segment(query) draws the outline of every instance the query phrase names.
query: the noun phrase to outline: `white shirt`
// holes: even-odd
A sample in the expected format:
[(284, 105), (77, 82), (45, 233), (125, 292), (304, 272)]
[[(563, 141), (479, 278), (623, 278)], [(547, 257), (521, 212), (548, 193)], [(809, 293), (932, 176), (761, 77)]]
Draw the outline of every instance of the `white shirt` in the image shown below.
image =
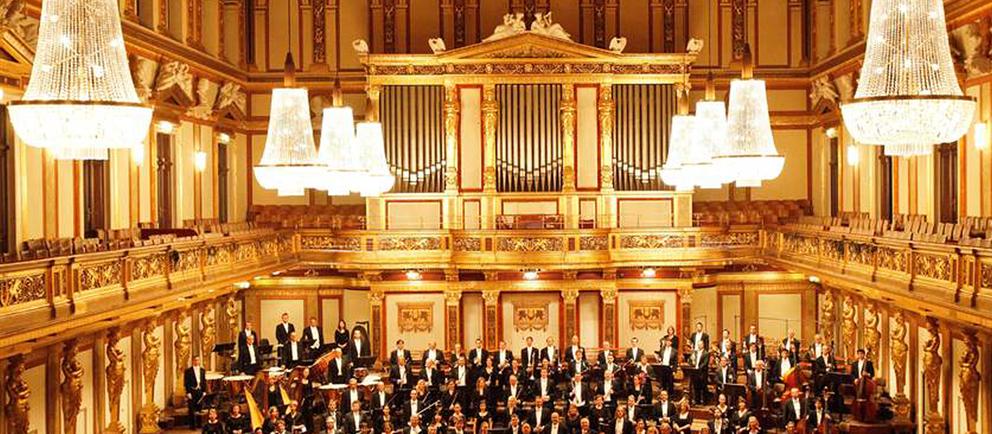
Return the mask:
[(727, 376), (729, 369), (729, 367), (722, 367), (721, 370), (721, 374), (722, 382), (727, 383)]
[(291, 358), (292, 361), (298, 360), (298, 344), (295, 342), (290, 342)]
[(362, 341), (360, 340), (355, 340), (354, 342), (356, 350), (356, 354), (359, 356), (361, 356), (362, 352)]
[(559, 425), (557, 424), (552, 424), (550, 429), (550, 433), (553, 434), (557, 434), (559, 430)]
[(639, 359), (639, 348), (635, 347), (632, 347), (631, 350), (633, 360), (635, 360), (635, 361)]
[(417, 414), (419, 413), (418, 408), (419, 401), (413, 400), (411, 400), (411, 414)]
[(547, 346), (547, 354), (549, 359), (553, 360), (555, 357), (555, 349), (553, 346), (549, 346), (548, 348)]
[(547, 391), (548, 379), (543, 377), (540, 380), (540, 385), (541, 395), (544, 396), (548, 396)]
[(285, 330), (288, 334), (289, 332), (289, 323), (285, 322), (284, 321), (281, 325), (283, 326), (284, 332)]
[(351, 403), (356, 401), (359, 400), (358, 390), (356, 389), (353, 389), (349, 390)]
[(668, 415), (668, 401), (661, 401), (661, 412), (663, 417), (667, 417)]
[(499, 364), (501, 365), (505, 363), (506, 359), (506, 354), (507, 354), (505, 350), (500, 350), (499, 353)]
[(624, 419), (618, 419), (616, 423), (615, 431), (613, 431), (617, 434), (621, 434), (623, 433)]
[(200, 383), (200, 369), (202, 369), (198, 366), (192, 366), (193, 374), (194, 372), (194, 377), (196, 382), (196, 386), (198, 389), (202, 387)]
[(662, 364), (667, 365), (671, 364), (670, 363), (671, 349), (670, 345), (669, 347), (665, 347), (662, 354)]
[(696, 332), (694, 335), (694, 342), (697, 346), (699, 342), (702, 342), (702, 333), (700, 332)]
[(250, 363), (251, 364), (255, 364), (256, 362), (256, 357), (253, 345), (247, 345)]
[(701, 359), (701, 351), (697, 350), (694, 354), (695, 365), (697, 369), (698, 367), (699, 369), (702, 360)]
[(760, 371), (755, 371), (755, 379), (756, 387), (757, 389), (761, 389), (763, 384), (763, 373)]
[(822, 348), (823, 348), (822, 344), (816, 343), (818, 344), (814, 344), (814, 354), (816, 358), (818, 358), (822, 356)]
[(460, 386), (465, 386), (466, 384), (466, 371), (465, 367), (461, 366), (460, 365), (457, 369), (458, 382), (456, 383)]
[(582, 383), (573, 383), (573, 392), (574, 396), (573, 399), (576, 404), (584, 404), (582, 396)]
[(612, 380), (604, 380), (604, 397), (607, 401), (611, 400), (612, 396)]
[(311, 326), (310, 329), (311, 339), (314, 341), (311, 347), (315, 349), (319, 348), (320, 344), (318, 339), (319, 335), (319, 334), (318, 330), (316, 326)]
[(354, 413), (353, 411), (352, 416), (353, 422), (356, 429), (356, 430), (360, 429), (361, 418), (361, 414), (359, 413)]
[(342, 364), (342, 362), (340, 358), (335, 358), (334, 361), (338, 374), (339, 375), (343, 375)]
[(729, 352), (730, 348), (730, 341), (726, 339), (722, 341), (721, 346), (721, 350), (723, 354), (727, 354)]
[(400, 382), (405, 384), (406, 382), (406, 370), (405, 366), (399, 366)]
[(801, 407), (800, 403), (798, 399), (794, 398), (793, 401), (794, 412), (795, 412), (797, 419), (802, 415), (800, 415), (801, 411)]

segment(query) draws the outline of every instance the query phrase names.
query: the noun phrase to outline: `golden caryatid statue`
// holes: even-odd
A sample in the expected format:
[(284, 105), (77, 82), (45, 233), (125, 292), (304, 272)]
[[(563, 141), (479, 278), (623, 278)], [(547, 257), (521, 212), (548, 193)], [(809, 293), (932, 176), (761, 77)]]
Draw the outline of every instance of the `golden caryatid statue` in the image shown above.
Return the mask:
[(908, 330), (903, 313), (897, 310), (893, 315), (893, 324), (890, 329), (890, 343), (891, 357), (896, 379), (896, 385), (895, 394), (899, 396), (905, 396), (904, 393), (906, 382), (906, 374), (908, 347), (906, 340)]
[(179, 405), (185, 396), (185, 392), (183, 388), (183, 373), (186, 367), (190, 366), (190, 361), (192, 348), (191, 325), (189, 310), (181, 310), (177, 317), (174, 326), (175, 336), (174, 347), (176, 380), (175, 395), (180, 401), (175, 405)]
[(841, 327), (845, 358), (849, 360), (853, 360), (855, 356), (856, 350), (857, 325), (856, 320), (856, 311), (853, 299), (850, 295), (845, 295), (842, 302), (842, 322)]
[(5, 409), (5, 414), (7, 422), (7, 433), (12, 434), (27, 434), (29, 430), (29, 418), (30, 406), (29, 401), (31, 392), (27, 382), (23, 377), (25, 369), (23, 356), (18, 355), (8, 360), (8, 364), (5, 381), (5, 386), (7, 397), (7, 403)]
[(924, 414), (926, 418), (924, 432), (928, 434), (944, 433), (944, 419), (941, 414), (939, 405), (940, 401), (940, 392), (943, 360), (941, 354), (941, 338), (938, 320), (934, 318), (926, 318), (926, 329), (929, 335), (923, 346), (923, 365), (925, 408)]
[(835, 318), (835, 311), (834, 292), (828, 289), (823, 296), (820, 315), (821, 331), (825, 341), (833, 345)]
[(142, 332), (143, 343), (142, 362), (143, 389), (145, 395), (146, 403), (154, 403), (154, 391), (156, 379), (159, 370), (159, 366), (161, 351), (161, 339), (155, 334), (156, 323), (149, 321), (144, 328)]
[(960, 360), (960, 371), (959, 375), (960, 383), (960, 390), (966, 414), (967, 430), (969, 434), (976, 434), (976, 424), (978, 416), (978, 402), (982, 378), (980, 373), (977, 368), (981, 360), (977, 337), (973, 331), (969, 331), (965, 336), (965, 348)]
[(237, 335), (239, 331), (239, 311), (236, 297), (232, 295), (226, 299), (225, 306), (225, 311), (227, 320), (229, 337), (231, 342), (237, 342)]
[(64, 344), (61, 363), (62, 381), (60, 385), (63, 423), (63, 431), (67, 434), (75, 434), (78, 414), (81, 408), (84, 370), (78, 358), (78, 343), (74, 340), (70, 340)]
[(109, 330), (107, 337), (106, 352), (107, 365), (105, 370), (106, 374), (107, 390), (107, 394), (109, 402), (109, 411), (110, 421), (104, 431), (108, 433), (122, 433), (126, 431), (120, 420), (121, 397), (125, 384), (126, 363), (124, 352), (119, 348), (120, 334), (120, 330), (116, 327)]
[(210, 355), (213, 349), (216, 338), (216, 314), (215, 309), (212, 303), (207, 303), (202, 310), (200, 321), (200, 329), (201, 349), (200, 353), (205, 369), (210, 370), (212, 366)]
[(863, 320), (864, 324), (864, 345), (868, 359), (877, 364), (880, 345), (881, 335), (879, 328), (881, 317), (874, 303), (869, 303), (866, 307)]

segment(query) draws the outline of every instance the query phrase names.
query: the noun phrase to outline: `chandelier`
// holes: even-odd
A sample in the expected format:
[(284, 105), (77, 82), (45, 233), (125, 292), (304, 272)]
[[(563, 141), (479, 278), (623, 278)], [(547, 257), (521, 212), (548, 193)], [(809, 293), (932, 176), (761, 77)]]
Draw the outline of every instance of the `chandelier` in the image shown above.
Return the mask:
[(395, 179), (389, 168), (385, 155), (383, 130), (381, 122), (369, 120), (357, 124), (355, 128), (356, 133), (355, 138), (358, 148), (359, 163), (364, 173), (358, 177), (360, 184), (357, 190), (362, 196), (376, 196), (388, 191), (393, 187)]
[(673, 187), (678, 191), (693, 191), (694, 185), (687, 173), (684, 164), (692, 146), (692, 135), (695, 123), (695, 117), (687, 114), (688, 110), (688, 97), (681, 88), (678, 92), (678, 113), (672, 117), (670, 134), (668, 146), (668, 152), (665, 162), (659, 172), (662, 182)]
[(42, 5), (37, 46), (30, 79), (22, 100), (10, 102), (10, 118), (18, 136), (29, 146), (51, 149), (57, 159), (107, 159), (107, 149), (131, 148), (145, 139), (151, 121), (152, 109), (141, 103), (134, 88), (123, 40), (117, 2), (113, 0), (45, 0)]
[(315, 179), (312, 187), (326, 191), (331, 195), (347, 195), (356, 188), (356, 177), (362, 169), (358, 163), (353, 112), (350, 106), (335, 106), (323, 109), (320, 143), (317, 157), (319, 164), (325, 168), (324, 174), (320, 177)]
[(304, 88), (295, 87), (295, 68), (291, 52), (286, 54), (284, 83), (284, 87), (273, 89), (265, 147), (259, 165), (254, 166), (254, 177), (263, 188), (277, 190), (278, 196), (299, 196), (304, 194), (306, 188), (313, 184), (313, 180), (318, 179), (323, 176), (322, 166), (318, 164), (310, 113), (308, 91)]
[(727, 173), (714, 163), (713, 156), (725, 146), (727, 141), (727, 122), (725, 104), (721, 101), (715, 101), (715, 89), (711, 72), (707, 77), (705, 99), (697, 102), (694, 119), (694, 125), (690, 139), (689, 151), (682, 166), (690, 183), (705, 189), (720, 188), (722, 184), (731, 181)]
[(967, 132), (975, 112), (976, 100), (963, 95), (956, 77), (949, 47), (942, 0), (874, 0), (872, 4), (865, 57), (855, 97), (842, 107), (843, 121), (853, 137), (860, 143), (884, 145), (886, 154), (907, 156), (932, 153), (932, 145), (956, 141)]
[(742, 63), (742, 78), (730, 81), (729, 106), (727, 124), (727, 145), (714, 156), (714, 161), (722, 172), (727, 174), (739, 187), (759, 187), (762, 181), (774, 179), (780, 175), (784, 165), (784, 157), (778, 154), (773, 137), (770, 122), (765, 84), (763, 80), (753, 79), (753, 64), (749, 45), (745, 42)]

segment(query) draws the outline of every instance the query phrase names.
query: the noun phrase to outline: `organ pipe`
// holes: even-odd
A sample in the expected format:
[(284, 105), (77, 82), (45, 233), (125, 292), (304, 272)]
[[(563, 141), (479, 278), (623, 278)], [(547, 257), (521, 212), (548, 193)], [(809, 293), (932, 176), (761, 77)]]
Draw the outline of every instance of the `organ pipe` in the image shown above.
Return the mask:
[(675, 113), (676, 105), (675, 88), (671, 85), (632, 84), (634, 85), (613, 85), (613, 99), (616, 106), (613, 122), (612, 146), (614, 163), (613, 177), (614, 189), (624, 191), (644, 191), (669, 189), (660, 180), (658, 171), (664, 163), (664, 158), (667, 152), (671, 115)]
[(415, 86), (383, 86), (380, 107), (386, 146), (386, 159), (396, 179), (393, 192), (414, 193), (435, 193), (444, 191), (444, 177), (446, 162), (446, 137), (444, 129), (444, 87), (439, 85)]

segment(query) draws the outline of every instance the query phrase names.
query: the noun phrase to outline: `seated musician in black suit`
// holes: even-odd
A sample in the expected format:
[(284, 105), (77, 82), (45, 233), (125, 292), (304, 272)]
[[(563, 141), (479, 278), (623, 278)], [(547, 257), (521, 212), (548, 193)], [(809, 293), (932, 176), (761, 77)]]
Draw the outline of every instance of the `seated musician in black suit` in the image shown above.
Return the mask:
[(655, 410), (655, 415), (659, 423), (662, 422), (667, 422), (674, 418), (677, 410), (673, 402), (669, 400), (669, 392), (663, 389), (660, 393), (659, 400)]
[(605, 371), (603, 380), (599, 385), (597, 389), (597, 395), (602, 396), (605, 404), (611, 407), (615, 406), (617, 398), (625, 396), (621, 383), (615, 379), (613, 372)]
[(632, 423), (636, 423), (638, 420), (649, 419), (651, 415), (647, 414), (650, 410), (650, 407), (639, 406), (637, 399), (634, 395), (630, 394), (624, 402), (624, 405), (620, 407), (624, 410), (624, 417)]
[(300, 411), (298, 402), (294, 400), (288, 404), (284, 418), (287, 429), (291, 432), (302, 432), (306, 431), (307, 427), (310, 423), (306, 420), (307, 418), (305, 414)]
[(260, 368), (261, 362), (261, 355), (255, 340), (255, 334), (247, 335), (244, 347), (239, 351), (238, 362), (241, 372), (242, 372), (248, 375), (255, 375)]
[(512, 396), (507, 398), (505, 408), (498, 412), (499, 415), (497, 423), (501, 421), (504, 426), (510, 423), (514, 417), (519, 418), (521, 423), (528, 420), (529, 414), (522, 408), (520, 404), (522, 401)]
[(802, 397), (802, 394), (798, 388), (792, 387), (788, 393), (788, 398), (782, 404), (782, 414), (783, 424), (793, 423), (796, 424), (801, 420), (806, 418), (807, 409), (805, 401)]
[(411, 380), (413, 375), (407, 363), (409, 361), (404, 358), (399, 358), (396, 363), (390, 369), (390, 379), (395, 388), (402, 389), (407, 389), (413, 386)]
[[(472, 374), (471, 369), (467, 364), (465, 356), (459, 356), (450, 371), (450, 379), (454, 381), (457, 387), (462, 391), (472, 384)], [(462, 393), (468, 393), (466, 391)]]
[(734, 428), (726, 414), (718, 408), (713, 408), (713, 419), (707, 423), (711, 434), (730, 434), (734, 433)]
[(528, 423), (533, 426), (535, 432), (542, 432), (545, 427), (550, 424), (551, 418), (551, 414), (554, 409), (553, 404), (541, 396), (537, 396), (534, 400), (533, 409), (529, 415)]
[(184, 370), (184, 388), (186, 392), (186, 399), (192, 428), (196, 428), (196, 416), (201, 409), (201, 401), (206, 389), (205, 369), (200, 366), (200, 357), (195, 354), (192, 358), (192, 365)]
[(574, 375), (568, 395), (568, 400), (570, 404), (575, 406), (581, 413), (585, 412), (592, 394), (588, 387), (588, 386), (583, 383), (582, 373)]
[(335, 348), (331, 353), (330, 359), (328, 363), (327, 372), (327, 379), (333, 384), (343, 384), (347, 382), (347, 379), (350, 375), (348, 365), (344, 360), (341, 348)]
[(558, 393), (554, 380), (550, 376), (549, 368), (542, 368), (540, 371), (539, 376), (532, 384), (531, 395), (537, 397), (543, 397), (552, 402), (557, 397)]
[(353, 401), (350, 406), (350, 410), (344, 418), (344, 422), (343, 426), (345, 434), (360, 434), (363, 428), (368, 422), (362, 412), (361, 407), (361, 401)]
[(748, 408), (747, 399), (742, 396), (737, 399), (737, 408), (729, 414), (729, 420), (734, 426), (734, 433), (747, 427), (747, 420), (751, 417), (752, 413)]
[(431, 413), (431, 409), (426, 408), (427, 406), (422, 400), (417, 389), (411, 389), (408, 401), (403, 406), (402, 413), (407, 420), (412, 422), (414, 416), (419, 416), (423, 418), (429, 419), (433, 418), (433, 413)]
[(437, 360), (433, 359), (427, 359), (424, 368), (421, 372), (421, 379), (427, 382), (428, 387), (432, 389), (438, 389), (443, 383), (443, 375), (441, 371), (437, 366)]
[(611, 424), (609, 422), (606, 432), (610, 434), (633, 434), (634, 428), (634, 424), (625, 417), (626, 415), (623, 408), (617, 408), (614, 413), (614, 417)]
[(792, 356), (790, 352), (784, 348), (780, 350), (778, 359), (774, 361), (774, 366), (773, 371), (775, 382), (785, 383), (786, 377), (795, 365), (792, 360)]
[(503, 390), (503, 398), (508, 399), (512, 397), (518, 400), (526, 400), (528, 396), (527, 395), (526, 387), (519, 383), (517, 376), (511, 374), (509, 377)]
[(348, 382), (347, 388), (340, 394), (340, 404), (342, 413), (346, 413), (351, 410), (354, 403), (363, 404), (362, 391), (358, 389), (358, 380), (352, 377)]
[(816, 432), (818, 427), (825, 424), (829, 424), (831, 421), (831, 417), (825, 406), (822, 398), (816, 398), (813, 410), (808, 412), (806, 419), (807, 421), (806, 426), (807, 432)]
[(764, 362), (759, 360), (756, 364), (754, 371), (748, 374), (748, 381), (747, 385), (752, 394), (752, 408), (756, 408), (759, 409), (763, 407), (765, 394), (767, 394), (770, 383), (767, 372), (765, 372)]
[(389, 401), (390, 397), (385, 390), (385, 383), (380, 382), (375, 386), (375, 390), (371, 394), (370, 401), (370, 407), (376, 415), (381, 412)]
[(424, 432), (420, 424), (420, 416), (415, 414), (409, 417), (408, 426), (402, 429), (403, 434), (421, 434)]
[(546, 429), (544, 434), (569, 434), (569, 428), (564, 424), (560, 415), (557, 411), (553, 411), (550, 417), (550, 421)]
[(396, 342), (396, 347), (391, 353), (390, 351), (389, 360), (390, 365), (396, 365), (399, 358), (403, 358), (408, 361), (413, 359), (410, 350), (405, 348), (405, 341), (402, 339), (398, 339)]
[(295, 331), (289, 334), (289, 339), (285, 342), (281, 348), (281, 365), (289, 369), (295, 368), (304, 358), (305, 347), (299, 341), (299, 339)]
[(637, 404), (639, 405), (652, 404), (653, 398), (652, 385), (649, 376), (645, 373), (640, 373), (632, 377), (632, 383), (626, 391), (628, 395), (634, 396)]
[(250, 416), (245, 414), (241, 410), (241, 404), (233, 404), (230, 412), (225, 421), (225, 425), (227, 430), (227, 434), (248, 434), (252, 432)]

